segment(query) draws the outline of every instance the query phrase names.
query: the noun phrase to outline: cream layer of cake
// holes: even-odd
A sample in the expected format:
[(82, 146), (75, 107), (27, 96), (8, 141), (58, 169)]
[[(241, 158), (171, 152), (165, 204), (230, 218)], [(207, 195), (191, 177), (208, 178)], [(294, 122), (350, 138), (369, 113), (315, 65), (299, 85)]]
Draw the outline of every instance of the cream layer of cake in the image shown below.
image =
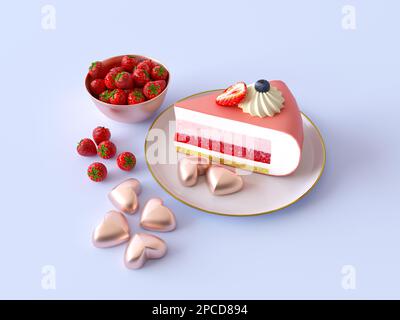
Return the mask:
[[(177, 125), (176, 145), (179, 150), (185, 152), (197, 152), (234, 163), (240, 166), (261, 168), (261, 172), (279, 176), (289, 174), (296, 169), (300, 161), (303, 138), (303, 132), (301, 115), (294, 98), (287, 86), (281, 81), (270, 81), (271, 85), (281, 91), (285, 100), (284, 105), (280, 113), (272, 117), (266, 117), (262, 118), (249, 115), (237, 107), (223, 107), (216, 104), (215, 99), (222, 91), (215, 91), (181, 101), (175, 104), (174, 108)], [(238, 152), (222, 150), (205, 147), (200, 144), (179, 139), (183, 134), (198, 140), (211, 139), (222, 144), (232, 144), (240, 147), (244, 147), (253, 152), (244, 156)], [(262, 153), (261, 157), (254, 156)]]
[(230, 144), (241, 147), (244, 147), (248, 149), (259, 150), (270, 154), (271, 148), (271, 144), (269, 140), (263, 138), (255, 137), (247, 135), (242, 132), (236, 132), (228, 130), (224, 130), (195, 122), (190, 121), (178, 120), (176, 123), (176, 132), (186, 136), (195, 137), (200, 137), (204, 139), (212, 141), (225, 142), (226, 144)]

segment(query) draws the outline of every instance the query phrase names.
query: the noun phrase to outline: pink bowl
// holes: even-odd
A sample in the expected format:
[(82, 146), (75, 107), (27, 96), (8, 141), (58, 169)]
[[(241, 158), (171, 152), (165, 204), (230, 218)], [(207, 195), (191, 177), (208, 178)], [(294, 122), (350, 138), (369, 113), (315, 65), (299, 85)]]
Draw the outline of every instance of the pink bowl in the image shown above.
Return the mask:
[[(85, 79), (85, 85), (88, 93), (93, 102), (100, 111), (106, 116), (115, 121), (127, 123), (134, 123), (146, 120), (152, 116), (161, 106), (165, 98), (170, 81), (171, 74), (168, 69), (161, 63), (155, 59), (139, 55), (134, 55), (140, 58), (146, 59), (150, 59), (163, 66), (169, 72), (169, 76), (166, 87), (160, 95), (150, 100), (134, 105), (115, 105), (103, 102), (92, 95), (90, 91), (90, 83), (92, 79), (88, 73)], [(102, 61), (107, 70), (119, 65), (122, 59), (123, 55), (119, 55)]]

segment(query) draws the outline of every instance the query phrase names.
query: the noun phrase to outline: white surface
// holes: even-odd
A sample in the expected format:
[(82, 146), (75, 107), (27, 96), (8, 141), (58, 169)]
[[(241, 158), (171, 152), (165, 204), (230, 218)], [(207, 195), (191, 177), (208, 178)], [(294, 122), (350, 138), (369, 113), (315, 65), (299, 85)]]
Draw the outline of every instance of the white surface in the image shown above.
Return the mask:
[[(215, 196), (209, 191), (204, 177), (200, 177), (198, 183), (192, 187), (185, 187), (179, 181), (177, 173), (177, 160), (167, 164), (150, 162), (151, 171), (164, 188), (178, 199), (202, 210), (216, 213), (232, 215), (253, 215), (276, 210), (284, 207), (294, 202), (307, 192), (314, 185), (320, 174), (323, 166), (324, 152), (322, 143), (316, 128), (303, 115), (304, 143), (302, 158), (298, 168), (294, 174), (284, 177), (274, 177), (240, 170), (244, 180), (244, 187), (240, 192), (225, 196)], [(170, 106), (156, 121), (151, 129), (162, 130), (167, 134), (168, 145), (158, 140), (147, 142), (152, 151), (158, 149), (160, 153), (167, 153), (172, 149), (170, 145), (175, 132), (170, 130), (170, 121), (174, 121), (174, 110)], [(175, 157), (183, 157), (184, 155), (176, 153)]]

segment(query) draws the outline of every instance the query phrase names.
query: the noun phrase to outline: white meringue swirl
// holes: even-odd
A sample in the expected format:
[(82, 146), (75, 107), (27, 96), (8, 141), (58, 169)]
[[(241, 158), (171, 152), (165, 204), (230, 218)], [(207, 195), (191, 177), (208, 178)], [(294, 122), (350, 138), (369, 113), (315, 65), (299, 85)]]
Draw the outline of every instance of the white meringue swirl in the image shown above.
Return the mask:
[(253, 116), (257, 116), (262, 118), (267, 116), (272, 117), (276, 114), (281, 112), (281, 110), (284, 106), (284, 99), (282, 93), (275, 87), (271, 86), (269, 91), (265, 92), (258, 92), (255, 88), (255, 83), (247, 86), (247, 93), (245, 98), (238, 106), (244, 111), (242, 112), (248, 113)]

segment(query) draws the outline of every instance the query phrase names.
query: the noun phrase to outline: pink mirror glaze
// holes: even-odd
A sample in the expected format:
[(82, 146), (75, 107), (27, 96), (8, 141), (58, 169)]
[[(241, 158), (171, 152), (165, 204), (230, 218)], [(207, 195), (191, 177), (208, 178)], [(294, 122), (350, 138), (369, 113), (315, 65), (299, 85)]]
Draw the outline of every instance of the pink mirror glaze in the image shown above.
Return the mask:
[(218, 105), (215, 101), (215, 98), (223, 91), (214, 91), (209, 94), (184, 100), (175, 104), (175, 106), (219, 117), (230, 119), (236, 121), (243, 122), (279, 131), (290, 135), (295, 138), (300, 148), (302, 148), (303, 140), (303, 128), (301, 116), (296, 100), (287, 86), (283, 81), (278, 80), (274, 80), (269, 83), (282, 92), (285, 99), (284, 106), (280, 114), (276, 114), (275, 116), (262, 118), (256, 117), (243, 112), (239, 107), (223, 107)]

